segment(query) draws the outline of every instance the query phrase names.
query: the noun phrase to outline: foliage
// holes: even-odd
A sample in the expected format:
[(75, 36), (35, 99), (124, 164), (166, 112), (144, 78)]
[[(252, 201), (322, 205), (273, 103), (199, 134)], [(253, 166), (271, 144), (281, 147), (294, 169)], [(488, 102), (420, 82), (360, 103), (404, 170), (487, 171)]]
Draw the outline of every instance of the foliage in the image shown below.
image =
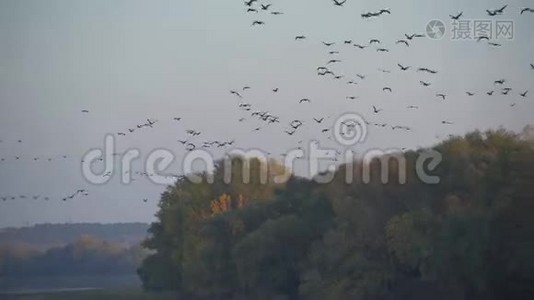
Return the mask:
[[(347, 172), (361, 173), (363, 162), (340, 166), (331, 184), (319, 184), (312, 180), (292, 177), (286, 184), (260, 183), (255, 174), (246, 185), (238, 179), (243, 175), (241, 165), (232, 169), (234, 180), (224, 184), (221, 163), (214, 173), (215, 183), (194, 184), (183, 178), (163, 193), (156, 222), (150, 226), (150, 236), (143, 245), (154, 252), (144, 261), (139, 273), (146, 289), (178, 290), (191, 299), (429, 299), (476, 299), (525, 298), (534, 292), (534, 186), (534, 152), (530, 130), (520, 136), (503, 130), (483, 132), (474, 132), (462, 137), (454, 137), (433, 148), (443, 154), (443, 161), (433, 173), (442, 179), (438, 185), (423, 184), (416, 175), (414, 165), (420, 150), (405, 153), (408, 173), (405, 185), (393, 180), (386, 184), (381, 183), (379, 160), (371, 163), (371, 182), (356, 181), (348, 185), (342, 180)], [(391, 165), (389, 177), (394, 180), (402, 169), (398, 165)], [(252, 160), (250, 164), (254, 174), (260, 171), (263, 162)], [(283, 169), (275, 165), (278, 173)]]

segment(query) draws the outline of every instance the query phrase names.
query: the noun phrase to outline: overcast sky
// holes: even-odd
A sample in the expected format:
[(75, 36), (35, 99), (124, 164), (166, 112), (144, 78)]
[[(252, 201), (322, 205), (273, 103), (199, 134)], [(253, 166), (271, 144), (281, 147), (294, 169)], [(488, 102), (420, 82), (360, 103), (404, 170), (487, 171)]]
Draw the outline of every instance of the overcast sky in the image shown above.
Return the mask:
[[(176, 152), (178, 162), (187, 151), (177, 140), (188, 138), (185, 130), (192, 129), (203, 132), (193, 143), (214, 140), (235, 140), (237, 147), (262, 149), (276, 156), (297, 145), (298, 140), (319, 140), (323, 146), (340, 147), (320, 131), (332, 125), (336, 117), (346, 112), (356, 112), (371, 122), (408, 126), (413, 130), (406, 132), (370, 126), (366, 142), (357, 146), (359, 152), (372, 148), (413, 148), (432, 145), (452, 134), (462, 134), (475, 129), (506, 128), (517, 132), (534, 119), (534, 73), (529, 64), (534, 62), (534, 13), (518, 14), (522, 7), (534, 4), (530, 1), (513, 1), (502, 16), (489, 18), (484, 10), (503, 7), (503, 1), (426, 1), (358, 1), (350, 0), (342, 7), (335, 7), (330, 0), (283, 0), (260, 1), (273, 4), (268, 11), (280, 11), (284, 15), (272, 15), (267, 12), (247, 13), (243, 1), (202, 0), (198, 1), (55, 1), (0, 0), (0, 158), (0, 197), (17, 196), (16, 200), (0, 201), (0, 227), (49, 222), (110, 222), (153, 221), (159, 195), (165, 188), (142, 178), (129, 185), (121, 185), (117, 175), (103, 186), (90, 185), (82, 176), (80, 159), (91, 148), (103, 148), (104, 135), (126, 132), (127, 136), (117, 138), (117, 153), (132, 148), (140, 149), (144, 158), (154, 149), (163, 148)], [(515, 36), (512, 41), (496, 40), (502, 47), (491, 47), (484, 41), (451, 41), (450, 15), (462, 12), (464, 19), (514, 20)], [(394, 43), (408, 33), (425, 33), (426, 24), (433, 19), (442, 19), (447, 25), (446, 36), (439, 40), (421, 38), (410, 42), (410, 47)], [(238, 108), (239, 101), (251, 104), (253, 110), (267, 111), (280, 117), (281, 124), (268, 125)], [(390, 52), (378, 53), (375, 45), (362, 50), (343, 43), (344, 39), (366, 46), (372, 38), (379, 39)], [(343, 62), (327, 66), (344, 79), (317, 76), (316, 68), (335, 58)], [(390, 7), (392, 14), (364, 21), (360, 14)], [(284, 133), (293, 118), (305, 123), (292, 137)], [(126, 130), (146, 122), (147, 118), (158, 121), (153, 128), (143, 128), (131, 134)], [(60, 200), (79, 189), (89, 190), (89, 196), (78, 196), (66, 202)], [(434, 75), (414, 71), (420, 66), (439, 71)], [(500, 95), (502, 86), (513, 88), (508, 96)], [(404, 73), (398, 69), (397, 63), (413, 67)], [(250, 26), (254, 20), (265, 21), (265, 26)], [(230, 92), (237, 89), (244, 96), (241, 100)], [(326, 118), (323, 124), (316, 124), (312, 117)], [(498, 79), (507, 79), (503, 86), (493, 84)], [(445, 102), (436, 97), (437, 93), (447, 94)], [(296, 35), (305, 35), (307, 39), (295, 42)], [(301, 98), (309, 98), (313, 102), (298, 104)], [(337, 42), (333, 47), (324, 47), (323, 42)], [(384, 110), (378, 114), (373, 113), (373, 105)], [(419, 80), (430, 82), (432, 86), (422, 87)], [(525, 99), (518, 94), (531, 89)], [(383, 92), (385, 86), (391, 87), (393, 93)], [(358, 81), (358, 85), (347, 85), (348, 80)], [(222, 151), (216, 150), (213, 155), (220, 158)], [(468, 97), (466, 91), (475, 92), (476, 96)], [(330, 55), (328, 51), (339, 51), (340, 55)], [(495, 89), (495, 96), (485, 95)], [(420, 109), (407, 109), (412, 104)], [(137, 171), (143, 166), (138, 160)]]

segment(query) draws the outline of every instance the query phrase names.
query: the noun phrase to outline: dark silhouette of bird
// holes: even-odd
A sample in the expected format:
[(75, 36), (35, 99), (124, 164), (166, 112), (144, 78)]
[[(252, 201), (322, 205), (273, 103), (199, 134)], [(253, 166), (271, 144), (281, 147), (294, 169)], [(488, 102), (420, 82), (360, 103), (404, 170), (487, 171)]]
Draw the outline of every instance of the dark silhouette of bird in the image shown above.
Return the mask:
[(298, 35), (300, 36), (296, 36), (295, 39), (296, 40), (302, 40), (306, 39), (306, 36), (302, 35)]
[(285, 130), (284, 132), (289, 135), (291, 136), (297, 131), (295, 130), (291, 131)]
[(486, 94), (490, 96), (492, 96), (494, 93), (494, 91), (488, 91)]
[(413, 105), (411, 105), (406, 108), (410, 109), (417, 109), (420, 107)]
[(494, 81), (494, 85), (495, 84), (503, 85), (504, 84), (506, 80), (505, 79), (502, 79)]
[(316, 123), (321, 124), (323, 122), (324, 118), (325, 117), (318, 119), (317, 118), (313, 118), (315, 122), (318, 122)]
[(461, 12), (456, 15), (450, 15), (451, 19), (455, 20), (459, 20), (460, 18), (463, 14), (463, 12)]
[(235, 95), (239, 97), (240, 98), (242, 98), (241, 94), (238, 92), (234, 90), (231, 90), (230, 93)]
[(374, 44), (375, 43), (380, 44), (381, 43), (380, 40), (376, 39), (371, 39), (369, 43), (370, 44)]
[(490, 16), (502, 15), (503, 14), (505, 9), (506, 9), (508, 5), (503, 6), (502, 8), (494, 10), (486, 10), (487, 14)]
[(261, 9), (264, 10), (268, 10), (270, 6), (271, 8), (272, 4), (265, 4), (267, 5), (261, 4)]
[(248, 86), (246, 86), (241, 89), (244, 91), (252, 88)]
[(246, 2), (248, 1), (245, 1), (245, 5), (249, 7), (253, 5), (254, 2), (257, 2), (257, 0), (249, 0), (251, 1)]
[(432, 74), (436, 74), (437, 72), (437, 71), (426, 68), (421, 67), (420, 69), (419, 67), (417, 71), (420, 72), (426, 72)]
[(82, 113), (89, 113), (89, 111), (87, 110), (81, 110)]
[(474, 96), (474, 93), (470, 92), (466, 92), (467, 95), (470, 96)]
[(174, 117), (173, 120), (175, 121), (179, 121), (183, 118), (179, 117)]
[(273, 92), (276, 93), (279, 91), (279, 88), (276, 88), (272, 89)]
[(412, 35), (405, 34), (405, 36), (407, 39), (411, 41), (412, 40), (415, 38), (421, 38), (426, 36), (422, 34), (410, 34)]
[(401, 70), (403, 71), (407, 71), (410, 67), (411, 66), (404, 66), (399, 63), (398, 65)]
[(442, 124), (448, 125), (452, 125), (454, 123), (447, 121), (442, 121)]
[(381, 14), (388, 13), (386, 14), (391, 14), (391, 10), (389, 9), (382, 9), (378, 12)]
[(333, 55), (338, 54), (339, 54), (339, 51), (330, 51), (329, 54)]
[(258, 10), (253, 8), (249, 8), (248, 7), (247, 12), (251, 12), (258, 13)]
[(377, 114), (383, 110), (384, 109), (379, 109), (375, 106), (373, 104), (372, 108), (373, 106), (373, 111), (376, 115)]
[(534, 71), (534, 64), (531, 63), (530, 65), (531, 69), (533, 69)]
[(528, 93), (528, 90), (522, 93), (520, 93), (521, 98), (522, 97), (526, 97)]
[(321, 129), (323, 130), (320, 132), (325, 133), (331, 130), (329, 129), (325, 128), (327, 129)]
[(408, 41), (404, 40), (400, 39), (402, 40), (399, 40), (395, 43), (397, 44), (401, 44), (401, 43), (405, 45), (407, 47), (409, 47), (409, 45)]
[(423, 81), (420, 81), (420, 84), (426, 87), (430, 86), (431, 84), (431, 83)]
[(389, 50), (385, 48), (379, 48), (375, 50), (378, 52), (389, 52)]
[(441, 97), (444, 101), (446, 99), (446, 95), (444, 94), (436, 94), (437, 97)]
[(488, 36), (482, 35), (477, 37), (477, 42), (480, 42), (481, 40), (485, 40), (489, 41), (490, 40)]
[(285, 13), (277, 11), (272, 11), (271, 14), (274, 15), (282, 15)]
[(337, 80), (341, 79), (345, 76), (341, 75), (338, 75), (340, 76), (334, 76), (333, 78)]
[(144, 197), (143, 202), (147, 203), (149, 201), (147, 200), (149, 199), (145, 198)]
[(534, 9), (530, 8), (522, 8), (520, 13), (521, 15), (526, 12), (529, 12), (534, 13)]
[(361, 79), (364, 80), (365, 78), (365, 76), (360, 74), (357, 74), (356, 76)]
[(333, 59), (329, 61), (328, 60), (327, 64), (338, 63), (342, 61), (337, 59)]
[(355, 100), (359, 97), (352, 96), (349, 96), (345, 98), (347, 98), (347, 99), (351, 100)]
[(334, 0), (333, 1), (335, 6), (340, 6), (340, 7), (344, 5), (345, 4), (347, 0), (342, 1)]
[(329, 42), (331, 43), (326, 42), (322, 42), (325, 46), (329, 47), (335, 45), (335, 42)]
[(387, 91), (392, 92), (392, 89), (389, 87), (385, 87), (384, 86), (383, 91)]
[(306, 98), (304, 98), (300, 100), (299, 103), (303, 103), (306, 102), (311, 103), (311, 100)]
[(344, 44), (350, 44), (348, 45), (352, 44), (352, 40), (344, 40)]
[(367, 46), (356, 44), (352, 45), (360, 49), (365, 49)]
[(501, 47), (502, 45), (498, 43), (490, 42), (488, 42), (488, 45), (495, 47)]
[(250, 26), (262, 25), (266, 24), (262, 21), (253, 21), (252, 25)]

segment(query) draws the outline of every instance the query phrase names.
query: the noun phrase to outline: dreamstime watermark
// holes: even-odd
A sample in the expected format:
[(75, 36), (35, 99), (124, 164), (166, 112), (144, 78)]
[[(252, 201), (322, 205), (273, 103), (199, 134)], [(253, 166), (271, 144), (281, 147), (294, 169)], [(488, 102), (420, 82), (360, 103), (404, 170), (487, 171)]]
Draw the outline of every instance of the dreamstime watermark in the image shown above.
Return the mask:
[(450, 39), (454, 41), (470, 41), (468, 40), (495, 42), (496, 41), (509, 41), (515, 39), (515, 22), (512, 20), (506, 20), (500, 19), (496, 20), (488, 19), (455, 19), (451, 20), (449, 26), (446, 26), (445, 22), (436, 19), (428, 22), (425, 29), (427, 37), (431, 39), (438, 40), (442, 39), (449, 30), (450, 34)]
[[(242, 149), (238, 148), (228, 149), (222, 159), (216, 159), (213, 154), (205, 149), (196, 149), (185, 153), (181, 160), (181, 168), (178, 173), (184, 175), (176, 175), (167, 171), (178, 158), (171, 150), (161, 148), (151, 151), (144, 161), (144, 173), (152, 183), (160, 185), (173, 185), (178, 177), (184, 177), (193, 183), (214, 182), (214, 170), (218, 167), (223, 169), (223, 181), (228, 184), (240, 179), (245, 184), (250, 183), (252, 175), (258, 176), (260, 185), (272, 182), (279, 184), (287, 182), (292, 176), (297, 160), (306, 164), (306, 175), (318, 183), (328, 184), (335, 179), (337, 166), (340, 162), (346, 165), (345, 180), (347, 184), (353, 183), (357, 175), (364, 184), (372, 182), (373, 168), (376, 163), (380, 164), (380, 179), (383, 184), (389, 183), (391, 167), (395, 166), (398, 182), (403, 185), (407, 180), (407, 161), (403, 152), (398, 149), (371, 149), (359, 154), (353, 150), (354, 146), (363, 143), (368, 135), (367, 124), (364, 118), (356, 113), (346, 113), (337, 118), (331, 130), (335, 141), (344, 148), (342, 152), (337, 148), (322, 148), (320, 141), (310, 141), (307, 146), (291, 149), (284, 154), (283, 169), (269, 170), (275, 165), (268, 163), (273, 160), (266, 152), (259, 149)], [(90, 184), (100, 185), (108, 183), (119, 173), (122, 184), (130, 184), (133, 180), (132, 163), (141, 157), (141, 151), (137, 149), (130, 149), (119, 155), (115, 154), (115, 135), (105, 135), (104, 147), (91, 149), (84, 156), (81, 167), (83, 176)], [(419, 151), (414, 168), (417, 179), (427, 184), (436, 184), (440, 182), (439, 177), (428, 174), (438, 167), (442, 159), (441, 153), (433, 150)], [(239, 161), (242, 168), (239, 178), (234, 178), (234, 164)], [(98, 173), (93, 168), (96, 162), (102, 162), (103, 168)], [(327, 164), (325, 173), (320, 171), (320, 162)], [(252, 168), (251, 161), (259, 162), (259, 168)], [(193, 168), (201, 162), (205, 169), (201, 170)], [(251, 174), (253, 169), (259, 174)], [(362, 174), (355, 174), (357, 169)]]

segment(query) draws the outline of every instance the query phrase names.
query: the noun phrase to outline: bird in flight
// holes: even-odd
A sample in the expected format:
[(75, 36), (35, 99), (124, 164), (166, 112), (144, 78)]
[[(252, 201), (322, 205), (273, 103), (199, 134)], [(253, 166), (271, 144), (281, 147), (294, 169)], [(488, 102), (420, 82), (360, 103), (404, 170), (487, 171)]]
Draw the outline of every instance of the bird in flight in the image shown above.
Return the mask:
[(261, 9), (264, 10), (268, 10), (270, 6), (271, 8), (272, 4), (265, 4), (267, 5), (261, 4)]
[(534, 64), (531, 63), (530, 65), (531, 69), (533, 69), (534, 71)]
[(456, 15), (450, 15), (451, 19), (455, 20), (459, 20), (460, 18), (463, 14), (463, 12), (461, 12)]
[(245, 1), (245, 5), (249, 7), (251, 7), (255, 1), (256, 2), (258, 1), (256, 0), (249, 0), (251, 1), (246, 2), (248, 1)]
[(467, 95), (470, 96), (474, 96), (474, 93), (470, 92), (466, 92)]
[(325, 42), (321, 42), (326, 46), (329, 47), (336, 44), (334, 43), (336, 42), (331, 42), (329, 43)]
[(376, 39), (371, 39), (369, 43), (370, 44), (376, 43), (379, 44), (381, 43), (380, 40)]
[(385, 87), (384, 86), (383, 91), (387, 91), (392, 92), (392, 89), (389, 87)]
[(502, 79), (494, 81), (494, 85), (495, 84), (503, 85), (504, 84), (506, 80), (505, 79)]
[(244, 91), (250, 89), (252, 89), (248, 86), (246, 86), (241, 89)]
[(335, 6), (340, 6), (340, 7), (344, 5), (345, 4), (347, 0), (341, 1), (333, 0)]
[(275, 88), (271, 90), (276, 93), (277, 91), (278, 93), (279, 88)]
[(235, 95), (239, 97), (240, 98), (242, 98), (241, 94), (238, 92), (234, 90), (230, 91), (230, 93)]
[(522, 97), (526, 97), (528, 93), (528, 90), (522, 93), (520, 93), (521, 98)]
[(375, 50), (378, 52), (389, 52), (389, 50), (385, 48), (379, 48)]
[(404, 66), (399, 63), (398, 65), (401, 70), (403, 71), (407, 71), (410, 67), (411, 66)]
[(349, 96), (345, 98), (347, 98), (347, 99), (351, 100), (355, 100), (359, 97), (352, 96)]
[(530, 8), (522, 8), (521, 11), (520, 15), (521, 13), (521, 15), (526, 12), (534, 13), (534, 9)]
[(421, 72), (426, 72), (432, 74), (436, 74), (437, 72), (437, 71), (426, 68), (418, 68), (418, 70), (416, 71)]
[(306, 36), (302, 35), (298, 35), (300, 36), (296, 36), (295, 39), (296, 40), (302, 40), (306, 39)]
[(487, 14), (490, 16), (502, 15), (503, 14), (505, 9), (506, 9), (508, 5), (503, 6), (502, 8), (494, 10), (486, 10)]
[(383, 110), (384, 109), (377, 109), (373, 104), (373, 110), (375, 114), (377, 114)]
[(321, 124), (323, 122), (324, 118), (325, 117), (318, 119), (317, 118), (313, 118), (315, 122), (318, 122), (316, 123)]
[(494, 91), (490, 91), (486, 93), (487, 95), (492, 96), (494, 93)]
[(400, 40), (399, 40), (395, 43), (397, 44), (401, 44), (401, 43), (405, 45), (407, 47), (409, 47), (409, 45), (408, 41), (402, 39)]
[(334, 59), (329, 61), (328, 60), (327, 64), (336, 63), (338, 63), (342, 61), (340, 60)]
[(253, 8), (249, 8), (248, 7), (247, 12), (251, 12), (258, 13), (258, 10)]
[(352, 40), (346, 40), (345, 39), (344, 44), (350, 44), (348, 45), (352, 44)]
[(262, 25), (266, 24), (262, 21), (254, 21), (251, 26)]
[(274, 11), (270, 13), (273, 15), (282, 15), (285, 13), (277, 11)]
[(426, 87), (430, 86), (431, 84), (431, 83), (423, 81), (420, 81), (420, 84)]
[(299, 103), (301, 103), (306, 102), (311, 103), (311, 100), (306, 98), (304, 98), (300, 100)]
[(179, 121), (183, 118), (179, 117), (174, 117), (173, 120), (175, 121)]
[(87, 110), (81, 110), (82, 113), (89, 113), (89, 111)]
[(488, 45), (495, 47), (498, 47), (503, 46), (501, 44), (492, 42), (488, 42)]
[(442, 121), (442, 124), (448, 125), (452, 125), (454, 123), (447, 121)]
[(363, 49), (367, 47), (368, 46), (365, 46), (361, 45), (357, 44), (352, 45), (360, 49)]
[(441, 97), (444, 101), (446, 99), (446, 95), (444, 94), (436, 94), (436, 97)]
[(410, 34), (412, 35), (405, 34), (405, 37), (409, 40), (413, 40), (411, 39), (425, 37), (423, 34)]

